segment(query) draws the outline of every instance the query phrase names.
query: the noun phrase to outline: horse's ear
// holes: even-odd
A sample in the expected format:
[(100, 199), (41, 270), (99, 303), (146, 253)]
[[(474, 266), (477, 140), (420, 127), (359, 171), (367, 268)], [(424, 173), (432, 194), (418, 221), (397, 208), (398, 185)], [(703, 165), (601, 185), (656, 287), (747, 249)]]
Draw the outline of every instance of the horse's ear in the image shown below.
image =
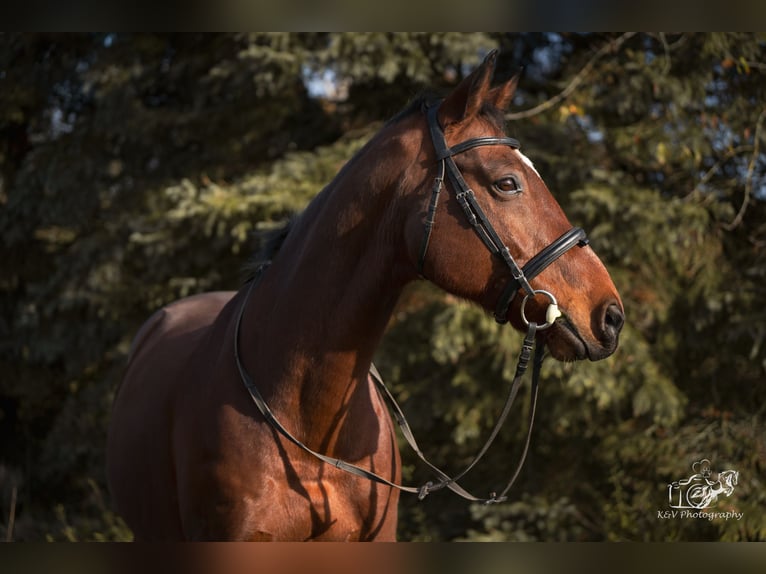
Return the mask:
[(523, 69), (520, 69), (512, 78), (490, 90), (488, 99), (498, 110), (507, 110), (515, 94)]
[(442, 103), (439, 110), (439, 118), (443, 127), (470, 119), (476, 115), (487, 98), (490, 91), (490, 84), (497, 56), (497, 50), (492, 50), (485, 58), (483, 62), (470, 74), (448, 95)]

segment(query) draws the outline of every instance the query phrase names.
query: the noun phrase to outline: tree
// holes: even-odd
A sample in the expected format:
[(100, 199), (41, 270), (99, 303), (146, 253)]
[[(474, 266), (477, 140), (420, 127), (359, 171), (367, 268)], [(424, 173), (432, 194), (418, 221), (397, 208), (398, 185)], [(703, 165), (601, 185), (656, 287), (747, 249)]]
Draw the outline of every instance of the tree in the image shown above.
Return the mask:
[[(14, 516), (13, 539), (123, 539), (131, 535), (110, 511), (103, 473), (104, 437), (112, 398), (133, 333), (156, 307), (192, 292), (239, 286), (241, 265), (258, 243), (258, 231), (274, 228), (301, 209), (380, 125), (422, 89), (453, 86), (492, 47), (500, 46), (499, 76), (526, 69), (508, 124), (574, 223), (585, 227), (622, 293), (628, 320), (617, 355), (603, 363), (568, 365), (546, 362), (532, 450), (510, 504), (474, 509), (440, 491), (419, 502), (405, 498), (400, 506), (402, 539), (761, 540), (766, 537), (765, 495), (757, 485), (764, 477), (764, 350), (765, 199), (763, 34), (326, 34), (140, 35), (0, 35), (0, 432), (0, 516)], [(419, 282), (406, 293), (378, 356), (378, 367), (397, 392), (423, 445), (438, 464), (456, 469), (474, 453), (495, 417), (521, 338), (477, 310)], [(744, 514), (741, 520), (658, 520), (666, 487), (700, 457), (741, 473), (735, 493), (718, 504)], [(499, 443), (465, 483), (480, 492), (498, 485), (509, 473), (522, 442), (524, 413), (518, 411)], [(418, 477), (413, 458), (405, 458), (408, 478)]]

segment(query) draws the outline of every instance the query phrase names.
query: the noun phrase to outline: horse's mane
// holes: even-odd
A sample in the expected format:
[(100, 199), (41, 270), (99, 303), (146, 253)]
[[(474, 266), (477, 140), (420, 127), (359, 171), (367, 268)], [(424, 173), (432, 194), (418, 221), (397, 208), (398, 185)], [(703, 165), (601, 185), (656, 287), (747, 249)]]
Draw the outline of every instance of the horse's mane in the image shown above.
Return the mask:
[[(300, 214), (295, 214), (280, 227), (254, 233), (258, 246), (254, 254), (243, 264), (241, 271), (245, 283), (254, 279), (264, 265), (272, 261), (277, 254), (291, 230), (295, 227), (295, 223)], [(426, 91), (417, 95), (399, 112), (387, 121), (385, 126), (393, 125), (415, 113), (420, 113), (429, 106), (438, 103), (443, 97), (434, 91)], [(505, 121), (503, 111), (485, 104), (482, 108), (480, 113), (492, 122), (505, 133)]]
[(263, 266), (272, 261), (276, 256), (295, 223), (298, 218), (297, 214), (293, 216), (279, 227), (254, 233), (254, 236), (259, 246), (255, 252), (243, 265), (241, 269), (241, 273), (245, 284), (255, 278)]

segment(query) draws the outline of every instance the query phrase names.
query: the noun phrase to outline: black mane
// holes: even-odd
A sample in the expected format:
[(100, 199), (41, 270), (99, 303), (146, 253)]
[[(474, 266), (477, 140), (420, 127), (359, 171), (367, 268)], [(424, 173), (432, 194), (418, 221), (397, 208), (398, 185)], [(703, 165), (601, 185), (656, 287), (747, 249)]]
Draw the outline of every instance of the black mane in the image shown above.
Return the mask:
[(253, 233), (259, 246), (255, 253), (243, 264), (241, 271), (244, 282), (247, 283), (255, 278), (263, 266), (271, 262), (277, 254), (291, 230), (294, 226), (297, 216), (292, 216), (287, 222), (276, 228)]

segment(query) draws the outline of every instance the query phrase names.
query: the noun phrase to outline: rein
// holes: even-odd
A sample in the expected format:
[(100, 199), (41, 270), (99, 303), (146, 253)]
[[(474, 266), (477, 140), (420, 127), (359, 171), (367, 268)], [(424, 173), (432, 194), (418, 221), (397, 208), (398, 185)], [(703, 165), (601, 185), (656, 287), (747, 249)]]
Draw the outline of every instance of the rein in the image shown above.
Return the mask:
[(504, 501), (523, 465), (529, 445), (536, 406), (539, 374), (545, 352), (542, 346), (537, 347), (534, 360), (531, 404), (529, 414), (529, 429), (521, 459), (511, 479), (499, 496), (493, 492), (486, 498), (478, 497), (465, 490), (456, 482), (471, 470), (485, 454), (501, 429), (521, 386), (522, 376), (526, 372), (534, 344), (535, 334), (539, 329), (536, 323), (530, 321), (528, 332), (523, 344), (513, 383), (501, 414), (484, 446), (463, 471), (453, 478), (430, 462), (421, 451), (400, 406), (384, 383), (376, 367), (371, 364), (369, 373), (380, 395), (389, 405), (396, 421), (409, 445), (423, 462), (440, 478), (436, 483), (429, 481), (419, 486), (408, 486), (395, 483), (373, 472), (348, 462), (314, 451), (289, 432), (271, 410), (242, 363), (239, 351), (239, 333), (247, 302), (252, 292), (261, 279), (268, 263), (259, 269), (256, 276), (251, 282), (237, 316), (234, 337), (234, 356), (240, 376), (254, 403), (261, 414), (272, 427), (284, 437), (307, 453), (332, 466), (355, 475), (408, 493), (417, 494), (420, 501), (432, 492), (447, 488), (469, 501), (490, 504)]
[[(520, 146), (516, 139), (504, 137), (484, 137), (472, 139), (449, 148), (437, 118), (437, 106), (427, 108), (428, 124), (439, 164), (425, 223), (425, 230), (418, 266), (421, 277), (432, 230), (435, 222), (436, 208), (446, 172), (455, 190), (456, 197), (471, 225), (490, 251), (501, 258), (509, 268), (511, 276), (499, 299), (494, 313), (496, 321), (506, 324), (508, 308), (520, 288), (526, 293), (521, 305), (521, 317), (527, 328), (510, 391), (500, 415), (484, 445), (470, 463), (453, 478), (430, 462), (422, 452), (400, 407), (383, 381), (375, 366), (371, 364), (369, 373), (381, 397), (387, 402), (403, 436), (420, 459), (428, 466), (438, 479), (416, 486), (398, 484), (366, 469), (339, 459), (314, 451), (289, 432), (274, 415), (242, 363), (239, 351), (239, 334), (246, 306), (252, 292), (261, 279), (268, 264), (261, 267), (252, 281), (240, 307), (235, 326), (234, 341), (234, 356), (240, 376), (258, 410), (271, 427), (292, 443), (307, 453), (324, 462), (348, 473), (416, 495), (421, 500), (432, 492), (447, 488), (469, 501), (491, 504), (505, 501), (522, 468), (530, 445), (538, 394), (540, 372), (545, 352), (543, 344), (535, 346), (536, 332), (549, 328), (560, 315), (555, 297), (547, 291), (533, 289), (528, 282), (572, 247), (587, 245), (586, 234), (581, 228), (573, 228), (557, 239), (520, 268), (477, 202), (473, 192), (466, 183), (453, 159), (455, 155), (476, 147), (488, 145), (506, 145), (518, 150)], [(486, 453), (497, 436), (507, 417), (518, 393), (534, 349), (534, 354), (527, 434), (522, 454), (513, 474), (500, 494), (492, 492), (486, 498), (474, 496), (456, 482), (464, 477)], [(541, 325), (527, 319), (525, 309), (527, 300), (541, 294), (549, 299), (545, 323)]]

